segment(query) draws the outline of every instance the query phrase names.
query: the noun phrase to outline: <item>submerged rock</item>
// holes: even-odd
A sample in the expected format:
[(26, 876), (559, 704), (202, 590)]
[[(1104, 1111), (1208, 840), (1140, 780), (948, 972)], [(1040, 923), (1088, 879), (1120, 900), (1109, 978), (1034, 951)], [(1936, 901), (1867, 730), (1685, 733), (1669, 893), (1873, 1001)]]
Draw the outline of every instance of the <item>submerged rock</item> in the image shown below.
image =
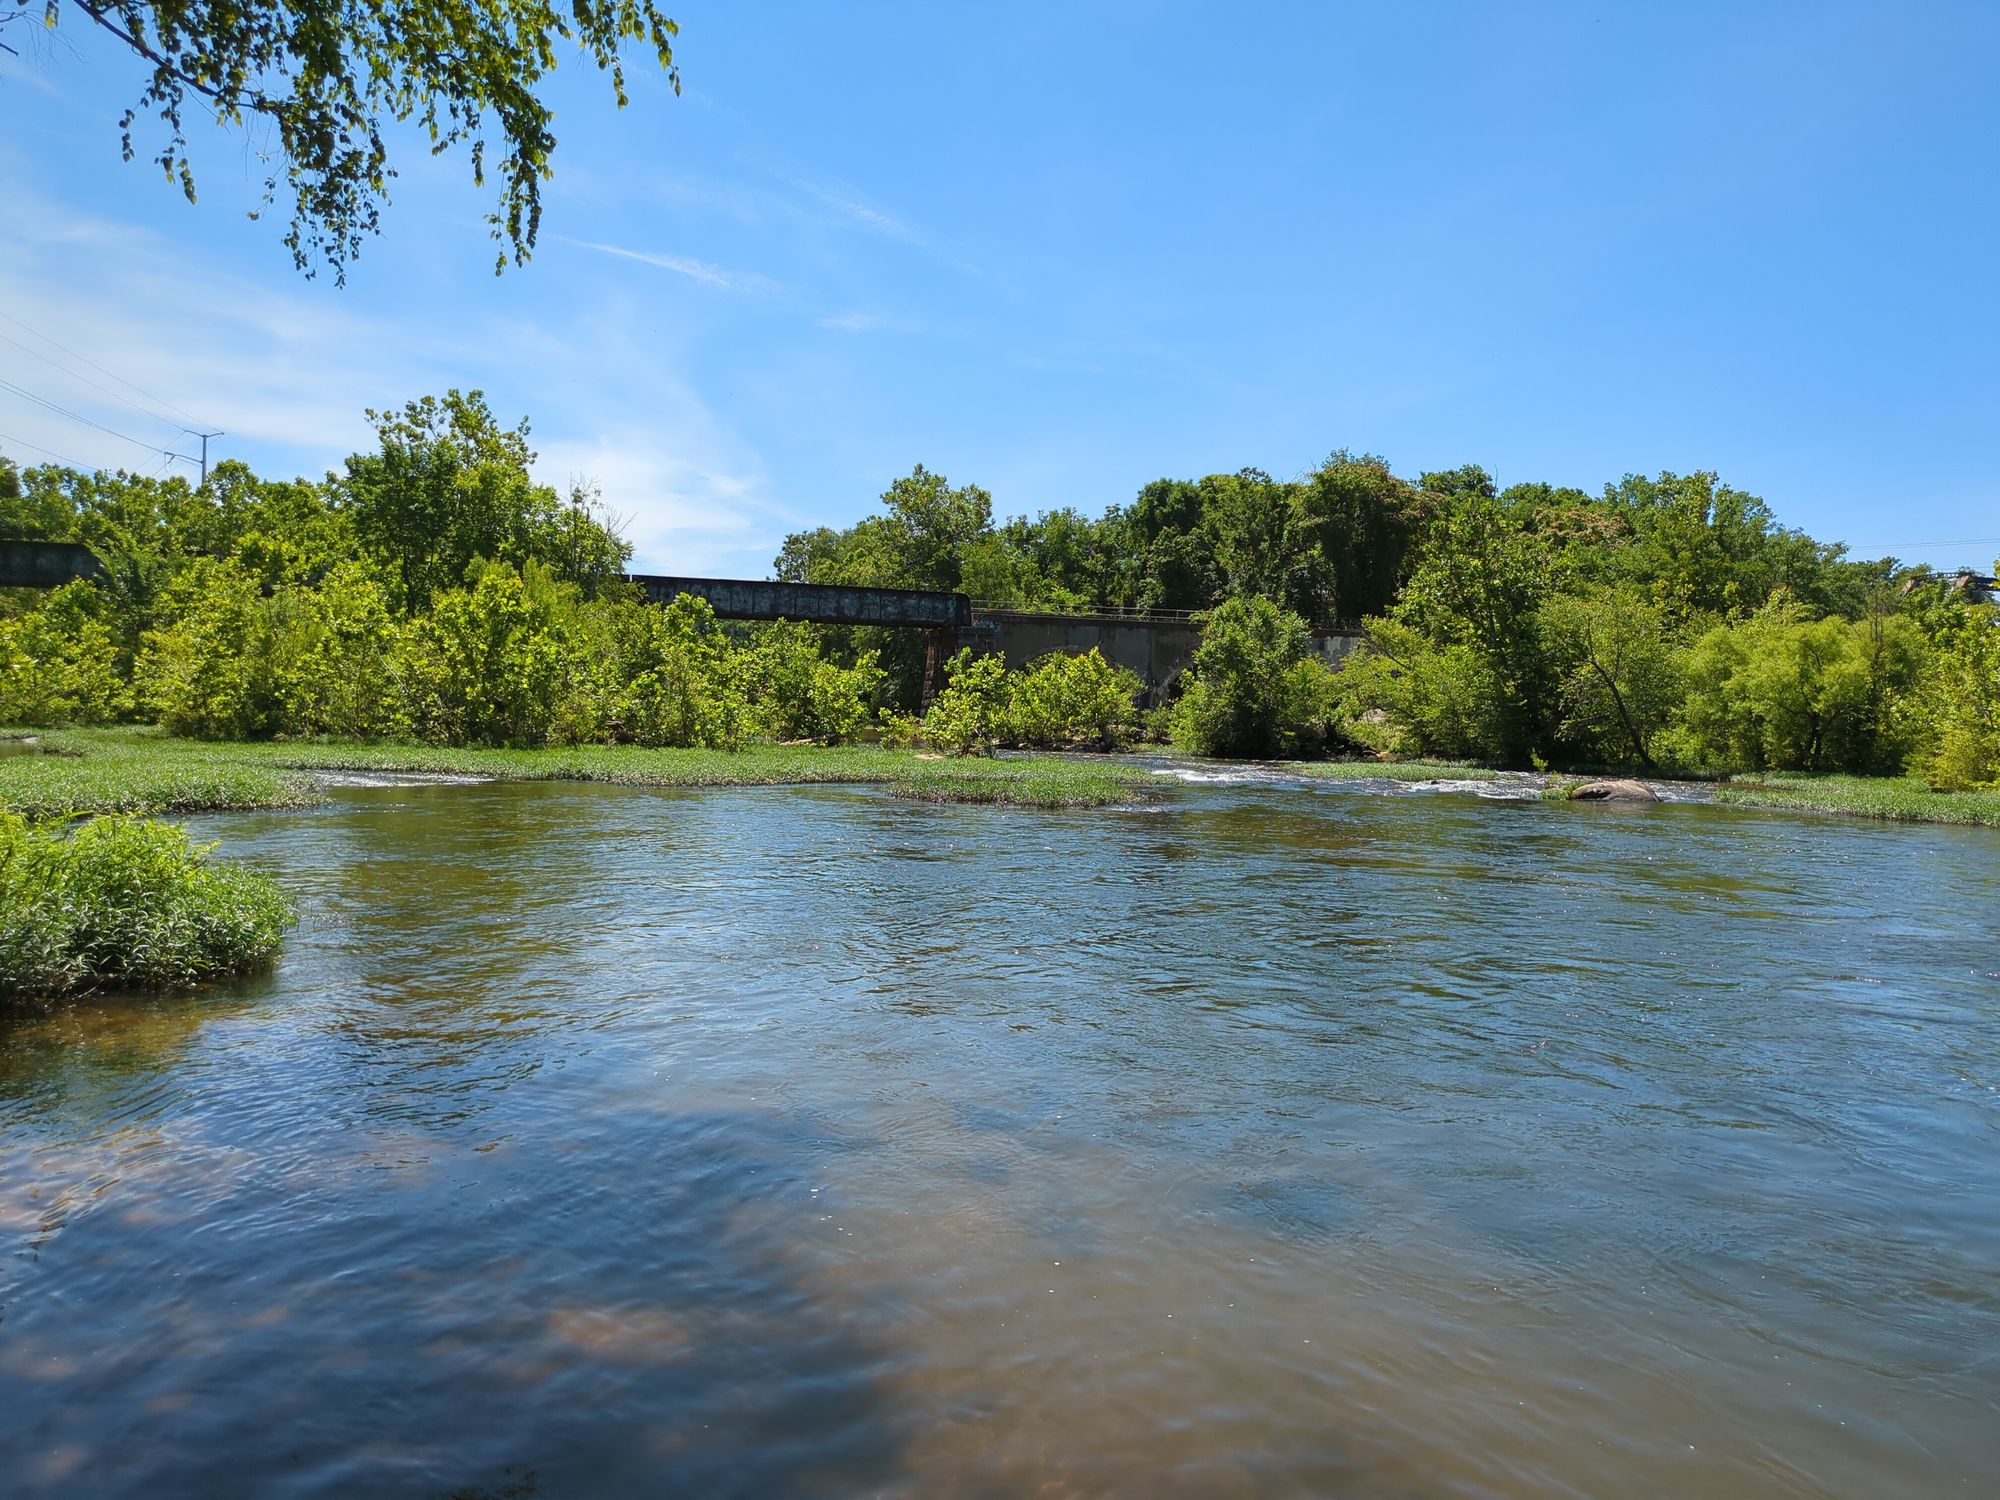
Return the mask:
[(1571, 789), (1568, 795), (1571, 800), (1633, 802), (1657, 802), (1662, 799), (1655, 790), (1643, 782), (1632, 779), (1609, 779), (1583, 783)]

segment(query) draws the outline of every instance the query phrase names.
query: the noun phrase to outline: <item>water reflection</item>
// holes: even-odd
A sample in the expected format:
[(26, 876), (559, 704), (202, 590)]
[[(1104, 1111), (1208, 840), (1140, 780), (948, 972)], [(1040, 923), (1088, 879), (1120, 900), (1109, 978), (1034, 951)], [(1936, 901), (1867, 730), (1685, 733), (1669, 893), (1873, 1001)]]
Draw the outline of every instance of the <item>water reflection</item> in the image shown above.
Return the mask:
[(685, 794), (555, 785), (349, 789), (324, 811), (205, 822), (302, 892), (307, 916), (273, 976), (230, 997), (67, 1011), (0, 1032), (0, 1464), (28, 1494), (1391, 1495), (1597, 1493), (1958, 1494), (1992, 1487), (2000, 1318), (1990, 1247), (2000, 1241), (2000, 979), (1978, 915), (1999, 905), (1991, 834), (1853, 825), (1676, 805), (1627, 811), (1257, 784), (1187, 790), (1164, 816), (938, 808), (850, 790)]

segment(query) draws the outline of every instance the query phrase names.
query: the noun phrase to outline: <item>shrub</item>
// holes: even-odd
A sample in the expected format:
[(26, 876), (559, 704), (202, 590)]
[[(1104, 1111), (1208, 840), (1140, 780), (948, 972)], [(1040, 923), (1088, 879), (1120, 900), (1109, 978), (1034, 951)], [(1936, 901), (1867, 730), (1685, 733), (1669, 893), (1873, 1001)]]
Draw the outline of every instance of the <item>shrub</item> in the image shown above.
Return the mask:
[(1109, 751), (1130, 742), (1137, 729), (1136, 699), (1142, 684), (1135, 673), (1107, 662), (1096, 647), (1081, 654), (1050, 653), (1013, 677), (1004, 718), (1004, 736), (1012, 743), (1043, 748), (1093, 748)]
[(1551, 597), (1539, 610), (1537, 626), (1550, 659), (1563, 714), (1559, 734), (1564, 760), (1601, 764), (1633, 763), (1650, 770), (1657, 765), (1652, 743), (1669, 724), (1683, 697), (1680, 650), (1659, 606), (1631, 586)]
[(1336, 704), (1334, 673), (1312, 650), (1304, 620), (1260, 596), (1229, 600), (1211, 611), (1172, 718), (1174, 741), (1200, 754), (1260, 757), (1322, 754), (1335, 734)]
[(334, 736), (368, 738), (408, 731), (396, 669), (396, 654), (400, 635), (381, 585), (363, 565), (350, 562), (334, 567), (316, 588), (285, 586), (262, 605), (269, 632), (267, 661), (275, 707), (274, 732), (290, 736)]
[(161, 610), (166, 622), (145, 634), (136, 669), (140, 700), (171, 733), (199, 738), (242, 739), (266, 737), (275, 731), (277, 705), (267, 657), (269, 622), (262, 614), (258, 580), (237, 563), (199, 559), (184, 570), (164, 592)]
[(933, 700), (922, 719), (924, 737), (936, 747), (958, 755), (988, 751), (1002, 733), (1010, 694), (1004, 660), (997, 655), (973, 656), (970, 648), (962, 648), (946, 665), (947, 685)]
[(414, 619), (401, 636), (396, 669), (406, 691), (411, 724), (422, 737), (439, 744), (532, 747), (549, 743), (552, 729), (565, 720), (573, 696), (592, 688), (590, 668), (570, 619), (575, 599), (532, 563), (526, 576), (503, 563), (478, 567), (472, 585), (438, 594), (431, 614)]
[(2000, 612), (1984, 607), (1965, 611), (1963, 619), (1940, 639), (1910, 707), (1912, 721), (1922, 743), (1914, 765), (1934, 790), (1957, 791), (2000, 785)]
[(1508, 710), (1504, 686), (1486, 654), (1463, 642), (1437, 646), (1412, 627), (1385, 617), (1370, 621), (1366, 645), (1347, 660), (1337, 678), (1339, 700), (1353, 721), (1352, 733), (1378, 752), (1430, 756), (1454, 760), (1489, 758), (1503, 741)]
[(13, 620), (0, 620), (0, 724), (33, 726), (89, 725), (110, 722), (131, 711), (132, 697), (118, 669), (116, 642), (109, 627), (97, 617), (98, 595), (89, 584), (79, 581), (54, 590), (35, 611)]
[(869, 718), (869, 705), (886, 679), (876, 651), (862, 651), (849, 667), (823, 657), (818, 630), (801, 622), (779, 621), (765, 627), (748, 653), (746, 667), (751, 704), (759, 731), (781, 741), (811, 740), (826, 744), (851, 740)]
[(1835, 771), (1880, 774), (1900, 771), (1909, 747), (1901, 701), (1914, 685), (1923, 662), (1924, 643), (1916, 625), (1902, 616), (1851, 622), (1835, 618), (1807, 621), (1783, 596), (1749, 619), (1711, 629), (1687, 655), (1688, 693), (1671, 746), (1677, 755), (1713, 769)]
[(611, 728), (614, 738), (651, 747), (734, 749), (743, 744), (751, 709), (742, 681), (741, 665), (706, 600), (683, 593), (664, 609), (647, 609), (630, 644), (624, 688), (616, 697)]
[(195, 845), (178, 826), (145, 819), (105, 816), (66, 832), (62, 827), (32, 824), (16, 814), (0, 813), (0, 997), (70, 993), (121, 985), (151, 987), (181, 986), (253, 967), (275, 953), (292, 912), (273, 880), (260, 872), (210, 861), (212, 845)]

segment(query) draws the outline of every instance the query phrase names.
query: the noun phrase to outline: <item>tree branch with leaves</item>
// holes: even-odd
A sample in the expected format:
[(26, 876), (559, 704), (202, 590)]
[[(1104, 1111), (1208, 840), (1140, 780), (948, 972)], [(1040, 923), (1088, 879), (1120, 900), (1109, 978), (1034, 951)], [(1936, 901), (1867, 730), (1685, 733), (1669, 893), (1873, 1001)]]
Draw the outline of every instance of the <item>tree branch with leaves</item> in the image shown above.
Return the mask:
[(487, 221), (501, 246), (495, 272), (529, 259), (541, 228), (541, 183), (552, 175), (553, 115), (537, 88), (557, 65), (558, 43), (574, 43), (583, 61), (608, 74), (616, 104), (627, 105), (625, 62), (630, 51), (655, 59), (677, 94), (680, 83), (672, 49), (678, 26), (645, 0), (267, 0), (12, 0), (14, 21), (38, 7), (45, 27), (56, 28), (71, 9), (131, 49), (151, 68), (143, 92), (119, 122), (125, 159), (136, 157), (139, 115), (155, 113), (168, 132), (152, 159), (192, 202), (197, 194), (185, 123), (191, 106), (231, 128), (262, 120), (272, 133), (262, 202), (291, 201), (286, 246), (308, 278), (325, 266), (340, 283), (367, 236), (377, 233), (394, 172), (385, 135), (397, 124), (415, 122), (434, 156), (464, 145), (476, 186), (486, 184), (491, 143), (500, 199)]

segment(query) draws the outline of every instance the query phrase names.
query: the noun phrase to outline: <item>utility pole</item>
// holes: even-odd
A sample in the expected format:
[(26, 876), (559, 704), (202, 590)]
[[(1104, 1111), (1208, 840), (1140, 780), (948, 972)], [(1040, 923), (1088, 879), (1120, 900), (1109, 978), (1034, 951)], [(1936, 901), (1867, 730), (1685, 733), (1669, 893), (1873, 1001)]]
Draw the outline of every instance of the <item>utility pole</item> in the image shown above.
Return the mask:
[(198, 437), (202, 445), (200, 463), (201, 472), (200, 485), (205, 487), (208, 471), (208, 443), (210, 438), (225, 435), (223, 431), (199, 432), (183, 429), (189, 435)]

